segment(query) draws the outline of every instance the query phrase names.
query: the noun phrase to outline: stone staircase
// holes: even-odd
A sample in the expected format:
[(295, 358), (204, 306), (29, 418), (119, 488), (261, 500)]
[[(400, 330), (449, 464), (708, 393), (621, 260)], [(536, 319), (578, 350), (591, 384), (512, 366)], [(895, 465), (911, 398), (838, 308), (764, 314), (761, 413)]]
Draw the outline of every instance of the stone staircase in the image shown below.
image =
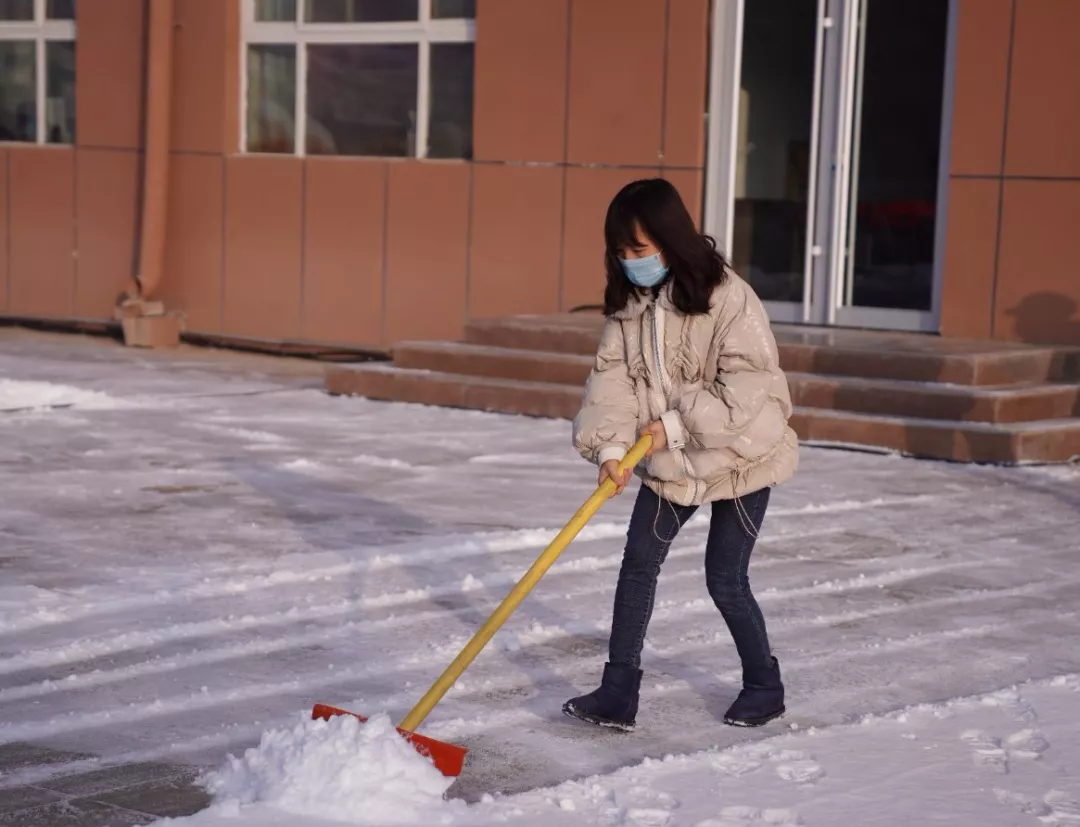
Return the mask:
[[(804, 441), (885, 449), (916, 456), (968, 462), (1063, 462), (1080, 456), (1080, 349), (943, 339), (924, 335), (868, 332), (775, 325), (774, 329), (796, 407), (792, 425)], [(553, 316), (527, 316), (475, 321), (468, 325), (464, 342), (415, 342), (396, 345), (392, 362), (339, 365), (327, 369), (326, 386), (329, 393), (544, 417), (573, 418), (580, 403), (582, 387), (591, 367), (603, 319), (590, 313)]]

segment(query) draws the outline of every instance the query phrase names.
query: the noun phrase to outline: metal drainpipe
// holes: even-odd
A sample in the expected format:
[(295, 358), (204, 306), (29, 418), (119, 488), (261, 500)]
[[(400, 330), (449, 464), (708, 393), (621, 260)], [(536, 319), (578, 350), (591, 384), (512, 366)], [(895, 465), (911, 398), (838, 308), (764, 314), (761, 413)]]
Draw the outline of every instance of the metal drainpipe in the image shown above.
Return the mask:
[(119, 299), (115, 314), (122, 324), (125, 342), (130, 346), (149, 347), (176, 346), (179, 342), (182, 322), (178, 314), (168, 314), (160, 301), (151, 301), (160, 287), (163, 278), (167, 224), (167, 205), (169, 180), (170, 136), (174, 16), (174, 0), (147, 0), (148, 22), (146, 39), (145, 120), (141, 215), (137, 274)]
[(166, 232), (169, 156), (174, 4), (173, 0), (149, 0), (148, 51), (146, 93), (146, 117), (141, 232), (137, 280), (139, 299), (148, 300), (154, 296), (160, 285), (163, 276)]

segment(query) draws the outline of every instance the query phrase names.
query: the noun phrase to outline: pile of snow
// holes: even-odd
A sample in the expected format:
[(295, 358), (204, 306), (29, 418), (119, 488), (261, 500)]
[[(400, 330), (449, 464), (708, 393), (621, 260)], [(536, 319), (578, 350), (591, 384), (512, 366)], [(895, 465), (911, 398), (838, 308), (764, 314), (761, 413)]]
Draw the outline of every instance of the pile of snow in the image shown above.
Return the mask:
[(119, 407), (119, 401), (104, 393), (86, 390), (72, 386), (42, 382), (7, 379), (0, 379), (0, 411), (44, 409), (61, 406), (88, 409), (107, 409)]
[(387, 715), (379, 714), (363, 725), (353, 716), (339, 716), (327, 721), (304, 720), (293, 728), (265, 732), (258, 747), (247, 750), (241, 759), (230, 755), (225, 765), (208, 776), (205, 783), (215, 801), (210, 810), (226, 816), (239, 815), (253, 806), (358, 825), (386, 825), (416, 823), (450, 823), (452, 806), (442, 796), (452, 783), (398, 734)]

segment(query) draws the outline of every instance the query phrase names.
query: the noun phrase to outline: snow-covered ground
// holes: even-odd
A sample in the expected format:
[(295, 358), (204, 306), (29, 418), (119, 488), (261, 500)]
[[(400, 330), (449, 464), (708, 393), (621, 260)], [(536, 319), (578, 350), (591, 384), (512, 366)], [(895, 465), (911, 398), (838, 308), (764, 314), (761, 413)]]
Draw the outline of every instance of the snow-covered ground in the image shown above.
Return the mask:
[[(936, 824), (988, 827), (995, 825), (1080, 825), (1077, 769), (1080, 765), (1080, 680), (1074, 675), (944, 704), (921, 706), (882, 716), (869, 716), (856, 723), (777, 735), (768, 739), (681, 756), (666, 756), (608, 774), (505, 797), (487, 797), (477, 804), (438, 801), (437, 776), (370, 749), (373, 742), (384, 748), (401, 742), (385, 730), (364, 743), (356, 735), (306, 731), (286, 732), (222, 775), (219, 803), (195, 817), (172, 822), (177, 827), (291, 827), (299, 823), (311, 827), (338, 823), (387, 824), (515, 825), (519, 827), (606, 825), (729, 827), (850, 824), (865, 827)], [(334, 749), (310, 749), (313, 739), (331, 743)], [(239, 802), (257, 796), (258, 804), (242, 806)], [(350, 761), (341, 759), (344, 751), (360, 760)], [(369, 772), (373, 765), (393, 772)]]
[[(592, 488), (595, 478), (568, 446), (567, 423), (327, 398), (310, 372), (255, 359), (146, 354), (52, 337), (6, 336), (0, 344), (0, 742), (26, 741), (99, 757), (21, 769), (0, 778), (2, 789), (91, 768), (154, 760), (212, 766), (257, 744), (265, 730), (289, 729), (316, 700), (400, 719)], [(1001, 470), (807, 448), (797, 480), (776, 492), (751, 572), (789, 688), (789, 714), (782, 723), (751, 731), (726, 728), (719, 719), (738, 689), (738, 662), (722, 622), (706, 595), (701, 569), (705, 522), (688, 525), (665, 565), (647, 648), (639, 729), (631, 735), (592, 730), (559, 715), (562, 700), (594, 685), (606, 652), (606, 628), (632, 491), (600, 513), (431, 716), (422, 731), (470, 748), (469, 764), (435, 817), (458, 823), (708, 825), (769, 824), (1080, 824), (1080, 475), (1075, 467)], [(321, 824), (262, 809), (250, 824)], [(206, 825), (227, 817), (214, 811), (191, 821)]]

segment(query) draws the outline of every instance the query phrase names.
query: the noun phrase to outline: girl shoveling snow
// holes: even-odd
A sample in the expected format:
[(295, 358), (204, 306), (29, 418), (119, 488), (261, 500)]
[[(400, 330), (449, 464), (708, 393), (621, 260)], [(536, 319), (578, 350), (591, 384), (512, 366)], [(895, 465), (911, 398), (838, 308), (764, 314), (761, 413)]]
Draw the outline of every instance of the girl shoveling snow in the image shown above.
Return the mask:
[(751, 287), (729, 269), (710, 237), (700, 234), (672, 184), (655, 178), (628, 184), (613, 199), (605, 220), (606, 323), (580, 411), (574, 423), (574, 443), (581, 455), (600, 466), (600, 482), (611, 477), (620, 494), (630, 479), (617, 466), (640, 433), (652, 435), (652, 448), (637, 472), (644, 480), (633, 510), (615, 596), (609, 656), (599, 689), (564, 704), (565, 714), (596, 724), (630, 730), (635, 724), (641, 678), (640, 657), (654, 602), (658, 574), (673, 539), (699, 507), (710, 502), (712, 514), (705, 554), (705, 579), (710, 594), (726, 621), (742, 661), (743, 689), (724, 717), (727, 724), (759, 727), (785, 712), (779, 664), (771, 651), (763, 617), (750, 589), (747, 566), (766, 511), (771, 487), (789, 481), (798, 466), (797, 437), (787, 424), (792, 411), (787, 380), (778, 365), (777, 349), (765, 310)]

